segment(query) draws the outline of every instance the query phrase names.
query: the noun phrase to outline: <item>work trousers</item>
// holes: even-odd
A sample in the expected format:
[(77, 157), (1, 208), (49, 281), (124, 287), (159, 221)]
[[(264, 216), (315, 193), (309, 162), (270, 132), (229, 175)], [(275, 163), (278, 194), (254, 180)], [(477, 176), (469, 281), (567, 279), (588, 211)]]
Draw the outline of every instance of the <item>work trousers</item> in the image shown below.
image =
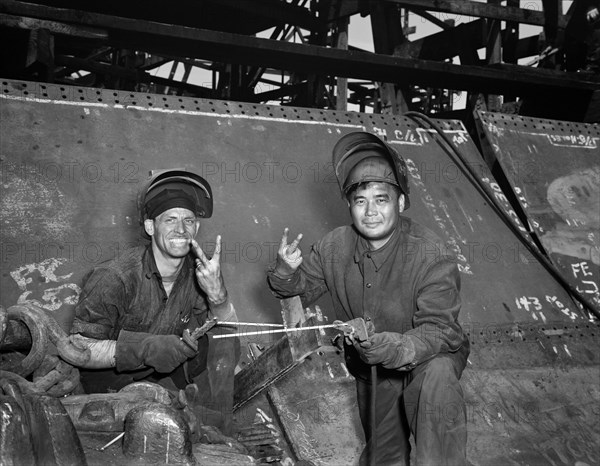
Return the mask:
[(410, 465), (411, 452), (410, 436), (412, 433), (416, 450), (413, 457), (418, 466), (462, 466), (466, 464), (466, 443), (467, 435), (465, 402), (459, 380), (465, 365), (468, 351), (440, 354), (406, 372), (397, 371), (392, 373), (385, 371), (386, 377), (378, 377), (376, 393), (376, 438), (371, 440), (370, 411), (370, 403), (371, 383), (357, 378), (357, 391), (360, 416), (367, 442), (360, 458), (360, 466)]

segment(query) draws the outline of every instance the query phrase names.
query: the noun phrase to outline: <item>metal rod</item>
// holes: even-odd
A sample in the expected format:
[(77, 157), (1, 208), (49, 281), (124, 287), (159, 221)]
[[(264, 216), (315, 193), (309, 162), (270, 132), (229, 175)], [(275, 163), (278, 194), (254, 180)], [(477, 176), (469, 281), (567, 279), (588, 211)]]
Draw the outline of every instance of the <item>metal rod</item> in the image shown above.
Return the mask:
[(110, 446), (116, 442), (125, 435), (125, 432), (122, 432), (116, 437), (105, 445), (99, 449), (99, 451), (103, 451)]
[(339, 328), (339, 324), (330, 324), (326, 325), (310, 326), (304, 327), (286, 328), (270, 330), (259, 331), (249, 332), (243, 332), (227, 334), (217, 335), (213, 336), (214, 339), (227, 338), (231, 338), (241, 336), (249, 336), (256, 335), (271, 334), (291, 332), (300, 331), (321, 329), (332, 328)]
[(243, 326), (266, 327), (284, 327), (284, 324), (268, 323), (262, 323), (240, 322), (223, 322), (219, 321), (216, 325), (225, 326)]

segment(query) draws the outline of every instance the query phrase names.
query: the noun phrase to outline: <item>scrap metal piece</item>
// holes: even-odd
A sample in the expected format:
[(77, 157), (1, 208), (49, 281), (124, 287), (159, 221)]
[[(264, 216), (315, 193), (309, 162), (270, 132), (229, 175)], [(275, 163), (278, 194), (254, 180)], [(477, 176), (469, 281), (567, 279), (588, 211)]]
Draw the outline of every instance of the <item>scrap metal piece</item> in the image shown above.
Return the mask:
[(142, 463), (182, 464), (191, 466), (196, 464), (193, 453), (189, 426), (180, 411), (168, 406), (158, 403), (153, 403), (147, 406), (139, 406), (129, 411), (125, 419), (123, 446), (123, 452), (126, 457)]
[(32, 446), (29, 426), (26, 418), (26, 414), (21, 406), (15, 399), (8, 397), (2, 397), (2, 401), (0, 404), (0, 434), (0, 464), (5, 465), (18, 465), (35, 464), (35, 460)]
[(119, 393), (96, 393), (84, 395), (76, 395), (59, 398), (78, 431), (109, 432), (116, 432), (123, 431), (126, 416), (133, 408), (159, 403), (165, 405), (171, 405), (171, 400), (166, 389), (156, 384), (148, 382), (137, 382), (124, 387)]

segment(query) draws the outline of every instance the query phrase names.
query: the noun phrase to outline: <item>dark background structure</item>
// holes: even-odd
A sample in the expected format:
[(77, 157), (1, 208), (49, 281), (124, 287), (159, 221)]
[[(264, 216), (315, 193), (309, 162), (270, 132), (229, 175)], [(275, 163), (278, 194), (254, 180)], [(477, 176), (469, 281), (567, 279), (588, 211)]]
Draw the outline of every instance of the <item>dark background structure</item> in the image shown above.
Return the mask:
[[(170, 2), (41, 0), (26, 1), (0, 0), (0, 25), (5, 45), (0, 52), (1, 76), (5, 78), (153, 93), (347, 111), (350, 105), (367, 112), (401, 115), (409, 111), (462, 120), (469, 127), (476, 109), (535, 117), (594, 123), (600, 121), (599, 32), (600, 19), (588, 13), (598, 6), (596, 0), (541, 0), (538, 4), (517, 0), (462, 1), (388, 0), (175, 0)], [(370, 19), (375, 53), (348, 46), (348, 23), (356, 14)], [(415, 27), (409, 23), (409, 15), (442, 31), (412, 41)], [(455, 109), (456, 94), (466, 92), (466, 105)], [(157, 67), (170, 66), (169, 77), (155, 76)], [(519, 32), (532, 25), (543, 32), (529, 36)], [(192, 79), (200, 69), (209, 78), (198, 84)], [(185, 72), (175, 73), (181, 64)]]

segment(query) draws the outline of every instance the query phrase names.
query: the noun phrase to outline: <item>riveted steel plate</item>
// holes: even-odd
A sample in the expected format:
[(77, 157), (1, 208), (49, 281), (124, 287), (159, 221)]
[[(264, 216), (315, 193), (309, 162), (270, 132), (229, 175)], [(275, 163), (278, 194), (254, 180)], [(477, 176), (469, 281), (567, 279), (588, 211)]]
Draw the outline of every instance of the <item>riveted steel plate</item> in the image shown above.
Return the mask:
[(600, 312), (600, 129), (597, 125), (530, 118), (486, 112), (480, 112), (480, 119), (483, 133), (495, 157), (506, 175), (518, 201), (528, 216), (529, 222), (553, 262), (569, 282)]
[[(13, 81), (2, 81), (1, 103), (2, 249), (2, 305), (9, 306), (20, 300), (32, 300), (56, 314), (65, 326), (71, 325), (69, 311), (77, 300), (83, 276), (94, 264), (118, 256), (127, 246), (142, 243), (135, 203), (135, 194), (151, 169), (177, 167), (195, 170), (212, 184), (215, 200), (214, 217), (202, 222), (199, 241), (210, 254), (218, 233), (223, 237), (222, 261), (225, 278), (242, 320), (280, 321), (279, 303), (265, 287), (265, 268), (274, 260), (283, 229), (288, 226), (293, 234), (304, 232), (304, 249), (332, 228), (350, 222), (345, 201), (341, 200), (330, 160), (331, 148), (342, 134), (363, 129), (384, 136), (406, 158), (411, 178), (411, 207), (406, 214), (436, 231), (446, 242), (447, 248), (455, 253), (462, 274), (464, 307), (460, 318), (475, 325), (529, 321), (577, 320), (583, 317), (569, 297), (509, 231), (441, 147), (435, 132), (403, 117), (260, 105)], [(441, 121), (445, 135), (471, 160), (481, 161), (478, 151), (460, 122)], [(328, 298), (321, 303), (325, 314), (330, 310)]]
[[(211, 183), (216, 200), (213, 218), (202, 221), (199, 242), (211, 254), (217, 234), (223, 235), (222, 269), (232, 298), (242, 321), (277, 322), (281, 319), (279, 303), (266, 288), (265, 268), (274, 260), (283, 229), (289, 227), (293, 235), (304, 232), (303, 249), (333, 228), (350, 222), (346, 204), (340, 197), (330, 160), (331, 149), (341, 135), (364, 129), (386, 138), (405, 157), (410, 173), (411, 207), (405, 214), (436, 231), (456, 257), (461, 274), (463, 306), (460, 318), (474, 344), (467, 370), (486, 376), (464, 379), (467, 396), (479, 396), (491, 404), (498, 395), (489, 387), (492, 379), (500, 387), (516, 386), (515, 391), (501, 388), (509, 401), (522, 392), (533, 397), (544, 396), (535, 376), (549, 370), (559, 379), (553, 400), (572, 385), (573, 397), (586, 396), (592, 407), (598, 407), (598, 394), (593, 385), (597, 377), (597, 327), (498, 216), (441, 144), (438, 133), (404, 117), (272, 106), (3, 80), (0, 95), (0, 224), (1, 257), (0, 304), (6, 307), (20, 301), (34, 301), (55, 315), (64, 327), (69, 328), (83, 278), (94, 264), (119, 256), (127, 246), (142, 243), (135, 205), (136, 193), (151, 169), (181, 167), (198, 172)], [(494, 190), (498, 187), (461, 122), (437, 121), (443, 132)], [(572, 433), (589, 427), (589, 422), (566, 416), (563, 423), (551, 424), (538, 435), (547, 440), (552, 438), (569, 443)], [(485, 452), (477, 442), (496, 432), (485, 419), (471, 431), (470, 460), (475, 464), (486, 464)], [(506, 438), (506, 442), (519, 441), (519, 448), (531, 456), (509, 456), (518, 464), (546, 464), (544, 454), (523, 445), (538, 439), (526, 428), (521, 439)], [(326, 318), (333, 318), (328, 298), (318, 302)], [(328, 439), (316, 425), (311, 438), (326, 444)], [(535, 369), (525, 383), (517, 380), (523, 367)], [(573, 464), (561, 449), (558, 464)], [(277, 337), (256, 338), (256, 343), (269, 344)], [(353, 394), (352, 384), (346, 384), (346, 396)], [(571, 367), (578, 367), (576, 377), (571, 377)], [(570, 400), (556, 409), (569, 409)], [(329, 451), (326, 458), (335, 458), (335, 452)]]

